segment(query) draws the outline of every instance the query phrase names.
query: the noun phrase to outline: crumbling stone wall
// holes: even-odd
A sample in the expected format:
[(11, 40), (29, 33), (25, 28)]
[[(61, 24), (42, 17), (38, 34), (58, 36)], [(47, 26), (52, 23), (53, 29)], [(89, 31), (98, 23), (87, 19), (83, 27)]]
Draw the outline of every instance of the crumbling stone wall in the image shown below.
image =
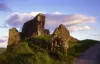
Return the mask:
[(57, 27), (52, 35), (53, 40), (52, 45), (52, 50), (59, 48), (62, 48), (59, 50), (64, 50), (60, 52), (65, 52), (66, 54), (69, 44), (68, 46), (70, 36), (69, 32), (63, 24), (62, 24), (58, 27)]
[(9, 28), (9, 34), (8, 45), (16, 44), (20, 42), (21, 38), (20, 36), (20, 32), (17, 32), (19, 31), (15, 28), (11, 28), (10, 30)]
[(44, 35), (50, 35), (50, 31), (47, 29), (44, 30)]
[(45, 15), (40, 13), (34, 18), (35, 19), (30, 20), (25, 23), (24, 24), (22, 30), (22, 32), (18, 32), (16, 28), (13, 28), (9, 29), (9, 34), (8, 45), (19, 43), (20, 40), (26, 38), (24, 37), (28, 37), (39, 36), (50, 35), (50, 33), (48, 29), (45, 29), (44, 24), (45, 26)]
[(44, 35), (44, 28), (45, 22), (45, 18), (44, 14), (41, 14), (41, 13), (37, 15), (34, 19), (30, 20), (25, 23), (24, 24), (22, 29), (22, 33), (26, 36), (24, 37), (30, 37), (35, 35), (39, 35), (40, 36)]

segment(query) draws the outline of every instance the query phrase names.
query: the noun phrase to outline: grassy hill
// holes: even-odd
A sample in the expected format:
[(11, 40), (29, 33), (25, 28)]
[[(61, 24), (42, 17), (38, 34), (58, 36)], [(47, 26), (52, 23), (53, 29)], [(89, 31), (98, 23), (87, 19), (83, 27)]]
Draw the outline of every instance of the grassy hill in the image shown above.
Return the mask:
[(70, 42), (70, 47), (69, 47), (67, 55), (68, 55), (67, 58), (69, 59), (66, 61), (70, 63), (68, 64), (73, 64), (75, 59), (83, 53), (89, 48), (92, 47), (92, 46), (97, 44), (100, 43), (99, 41), (87, 39), (85, 40), (83, 40), (76, 43), (72, 42)]
[[(74, 60), (75, 59), (82, 53), (86, 51), (87, 49), (93, 45), (98, 44), (98, 41), (92, 40), (85, 40), (77, 42), (70, 42), (69, 45), (70, 45), (68, 51), (67, 50), (67, 55), (64, 55), (66, 54), (59, 52), (61, 51), (55, 50), (56, 51), (51, 51), (49, 48), (51, 44), (50, 43), (50, 39), (47, 35), (46, 37), (39, 37), (31, 38), (27, 38), (19, 43), (17, 44), (11, 45), (7, 47), (6, 51), (0, 54), (0, 64), (73, 64)], [(45, 43), (43, 43), (44, 42), (48, 45), (46, 46), (41, 46)]]
[(4, 52), (6, 49), (7, 48), (0, 48), (0, 53)]
[(50, 44), (49, 37), (44, 38), (46, 37), (36, 37), (34, 38), (26, 38), (23, 42), (22, 40), (19, 44), (15, 44), (7, 47), (7, 49), (4, 53), (0, 55), (0, 64), (60, 64), (64, 61), (62, 60), (63, 56), (62, 53), (61, 53), (58, 51), (53, 51), (47, 50), (42, 47), (39, 45), (37, 45), (43, 43), (44, 39), (46, 44), (47, 43), (49, 46)]

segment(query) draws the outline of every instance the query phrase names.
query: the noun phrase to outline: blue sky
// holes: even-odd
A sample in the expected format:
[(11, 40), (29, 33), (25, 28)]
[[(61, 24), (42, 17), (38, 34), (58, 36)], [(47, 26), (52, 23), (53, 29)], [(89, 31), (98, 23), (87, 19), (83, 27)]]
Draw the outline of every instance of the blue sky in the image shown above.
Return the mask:
[[(14, 27), (18, 28), (22, 26), (19, 26), (20, 23), (22, 25), (24, 22), (26, 17), (29, 16), (33, 16), (33, 17), (39, 12), (41, 12), (45, 14), (50, 14), (45, 16), (47, 16), (47, 23), (48, 27), (52, 32), (56, 26), (57, 26), (61, 23), (65, 24), (66, 25), (70, 24), (72, 26), (66, 26), (66, 28), (67, 28), (71, 31), (71, 35), (81, 40), (83, 39), (87, 39), (87, 38), (91, 39), (100, 40), (100, 28), (99, 30), (100, 24), (100, 1), (98, 0), (0, 0), (0, 47), (6, 47), (7, 43), (7, 38), (9, 38), (4, 36), (8, 36), (8, 32), (9, 28)], [(24, 18), (20, 20), (19, 17), (23, 17)], [(16, 21), (12, 18), (19, 19)], [(79, 20), (79, 22), (74, 22), (77, 20)], [(58, 18), (61, 20), (62, 20), (64, 21), (59, 21)], [(54, 23), (50, 22), (52, 21), (56, 22)], [(71, 20), (68, 18), (72, 18)], [(53, 15), (53, 17), (50, 16)], [(29, 19), (28, 17), (27, 21)], [(7, 27), (5, 26), (6, 24), (7, 26)], [(58, 24), (55, 23), (57, 22)], [(86, 23), (85, 21), (86, 19)], [(59, 18), (60, 17), (62, 18)], [(53, 19), (54, 18), (56, 19)], [(53, 24), (55, 25), (52, 25)]]

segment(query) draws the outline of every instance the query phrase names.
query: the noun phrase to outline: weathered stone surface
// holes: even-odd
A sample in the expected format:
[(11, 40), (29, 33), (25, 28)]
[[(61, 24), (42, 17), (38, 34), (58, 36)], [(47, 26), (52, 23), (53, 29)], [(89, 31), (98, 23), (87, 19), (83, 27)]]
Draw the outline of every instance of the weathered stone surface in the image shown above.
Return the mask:
[(47, 29), (44, 30), (44, 35), (50, 35), (50, 31)]
[(69, 39), (70, 39), (70, 35), (69, 32), (63, 24), (60, 24), (60, 26), (56, 28), (53, 34), (52, 35), (53, 41), (52, 45), (53, 49), (58, 48), (64, 49), (62, 50), (65, 52), (67, 52)]
[(78, 42), (79, 40), (71, 36), (70, 37), (70, 42)]
[(21, 41), (20, 34), (17, 30), (16, 28), (12, 28), (10, 29), (9, 30), (9, 34), (8, 45), (16, 44), (19, 43), (20, 39)]
[(27, 21), (29, 22), (24, 23), (22, 30), (22, 34), (23, 33), (25, 37), (30, 37), (34, 35), (44, 35), (44, 28), (45, 22), (45, 18), (44, 14), (39, 13), (34, 19)]

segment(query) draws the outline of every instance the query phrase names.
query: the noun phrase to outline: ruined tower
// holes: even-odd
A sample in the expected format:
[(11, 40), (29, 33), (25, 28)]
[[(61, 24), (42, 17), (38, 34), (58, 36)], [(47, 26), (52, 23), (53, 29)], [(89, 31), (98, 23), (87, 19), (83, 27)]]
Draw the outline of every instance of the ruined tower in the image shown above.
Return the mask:
[(20, 36), (20, 32), (17, 32), (19, 31), (15, 28), (11, 28), (10, 30), (9, 28), (9, 36), (8, 41), (8, 45), (16, 44), (20, 42), (21, 38)]
[(57, 27), (54, 31), (52, 35), (53, 40), (52, 45), (52, 50), (56, 50), (54, 49), (58, 50), (59, 48), (59, 51), (66, 53), (67, 53), (67, 50), (69, 46), (68, 43), (69, 45), (70, 35), (69, 30), (62, 24), (60, 24), (59, 27)]
[(35, 19), (30, 20), (25, 23), (24, 24), (22, 29), (22, 33), (26, 36), (24, 37), (30, 37), (36, 35), (43, 36), (44, 34), (44, 32), (45, 28), (44, 30), (45, 20), (45, 15), (40, 13), (34, 18)]

